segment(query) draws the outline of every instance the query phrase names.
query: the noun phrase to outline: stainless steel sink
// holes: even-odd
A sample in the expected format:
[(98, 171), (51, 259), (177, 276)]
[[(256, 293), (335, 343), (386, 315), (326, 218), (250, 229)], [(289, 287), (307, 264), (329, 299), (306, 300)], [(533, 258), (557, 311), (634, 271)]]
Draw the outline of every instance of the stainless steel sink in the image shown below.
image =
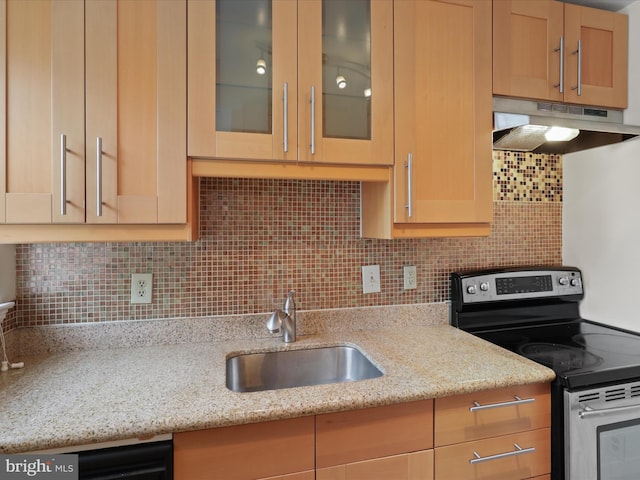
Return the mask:
[(331, 346), (331, 347), (246, 354), (229, 357), (226, 362), (226, 386), (231, 390), (239, 392), (249, 392), (333, 383), (348, 382), (380, 377), (384, 374), (357, 348), (349, 346)]

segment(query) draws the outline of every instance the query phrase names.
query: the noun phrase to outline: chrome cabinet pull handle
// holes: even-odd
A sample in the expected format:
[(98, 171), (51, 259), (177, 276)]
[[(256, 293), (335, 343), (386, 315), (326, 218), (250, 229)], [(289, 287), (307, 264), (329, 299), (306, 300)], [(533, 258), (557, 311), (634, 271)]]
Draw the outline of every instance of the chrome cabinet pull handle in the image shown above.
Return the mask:
[(60, 209), (61, 215), (66, 215), (66, 202), (67, 204), (66, 195), (66, 155), (67, 151), (66, 142), (66, 135), (61, 133), (60, 148), (61, 175), (60, 182), (61, 196), (60, 205)]
[(283, 94), (283, 99), (284, 117), (283, 124), (284, 132), (283, 136), (284, 148), (284, 152), (287, 153), (288, 151), (288, 83), (284, 81)]
[(511, 401), (484, 405), (479, 404), (478, 402), (474, 401), (474, 406), (469, 408), (469, 411), (472, 412), (496, 408), (521, 405), (536, 402), (535, 398), (531, 398), (523, 399), (518, 396), (514, 396), (515, 400)]
[(97, 173), (96, 182), (96, 190), (97, 194), (96, 199), (97, 205), (97, 209), (96, 213), (98, 217), (102, 217), (102, 138), (97, 136), (96, 145), (96, 169)]
[(311, 106), (311, 142), (310, 146), (312, 155), (315, 155), (315, 86), (311, 86), (311, 102), (310, 100)]
[(408, 153), (407, 161), (404, 165), (405, 168), (407, 168), (407, 203), (405, 207), (408, 211), (408, 218), (412, 218), (412, 153)]
[(560, 38), (560, 43), (558, 48), (554, 49), (554, 52), (559, 52), (559, 83), (553, 86), (559, 88), (559, 92), (562, 93), (564, 92), (564, 38), (562, 35)]
[(470, 464), (475, 464), (484, 462), (489, 461), (501, 459), (535, 452), (536, 451), (535, 447), (524, 448), (520, 447), (517, 443), (514, 443), (515, 450), (514, 451), (497, 454), (485, 457), (483, 457), (475, 451), (473, 452), (474, 458), (469, 460)]
[(571, 53), (577, 54), (577, 86), (573, 87), (572, 86), (572, 90), (577, 90), (577, 96), (581, 96), (582, 91), (581, 87), (582, 79), (582, 51), (581, 40), (578, 39), (577, 50)]
[(640, 405), (627, 405), (629, 406), (616, 407), (601, 409), (595, 409), (586, 405), (583, 410), (579, 411), (578, 415), (581, 419), (585, 419), (590, 417), (599, 416), (610, 414), (620, 413), (631, 410), (636, 410), (640, 408)]

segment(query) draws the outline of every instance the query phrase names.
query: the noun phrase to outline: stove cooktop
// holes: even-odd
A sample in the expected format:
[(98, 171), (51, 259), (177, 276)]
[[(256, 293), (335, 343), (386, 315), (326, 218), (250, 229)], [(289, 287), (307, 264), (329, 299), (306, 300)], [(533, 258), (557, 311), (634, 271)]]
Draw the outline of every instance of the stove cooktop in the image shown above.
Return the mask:
[(577, 388), (591, 385), (640, 379), (640, 335), (582, 319), (576, 319), (510, 328), (504, 328), (473, 332), (479, 337), (552, 368), (556, 373), (558, 381), (567, 388)]

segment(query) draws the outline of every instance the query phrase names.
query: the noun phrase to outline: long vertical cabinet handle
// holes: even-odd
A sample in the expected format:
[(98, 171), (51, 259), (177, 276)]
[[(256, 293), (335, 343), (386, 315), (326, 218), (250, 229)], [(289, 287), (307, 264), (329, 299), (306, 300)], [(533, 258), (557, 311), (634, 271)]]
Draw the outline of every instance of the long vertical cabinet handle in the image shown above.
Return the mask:
[(60, 166), (61, 170), (60, 179), (60, 188), (61, 192), (60, 199), (60, 211), (61, 215), (66, 215), (66, 155), (67, 151), (66, 142), (66, 135), (61, 133), (60, 144)]
[(283, 122), (284, 134), (283, 132), (284, 152), (287, 153), (288, 151), (288, 82), (284, 82), (283, 93), (283, 107), (284, 111)]
[(562, 35), (560, 39), (559, 47), (553, 50), (556, 52), (559, 52), (559, 83), (553, 86), (559, 88), (559, 93), (564, 93), (564, 69), (565, 65), (564, 58), (564, 50), (565, 46), (564, 43), (564, 38)]
[(310, 147), (312, 155), (315, 155), (315, 86), (311, 86), (311, 101), (310, 99), (311, 107), (311, 140)]
[(408, 211), (408, 218), (412, 218), (412, 153), (408, 153), (407, 162), (404, 166), (407, 168), (407, 195), (408, 199), (407, 203), (405, 207)]
[(577, 95), (581, 97), (582, 91), (582, 45), (581, 40), (578, 40), (577, 46), (577, 50), (572, 53), (577, 55), (577, 86), (571, 88), (574, 90), (577, 90)]
[(101, 218), (102, 214), (102, 138), (97, 136), (96, 145), (96, 203), (97, 201), (96, 215)]

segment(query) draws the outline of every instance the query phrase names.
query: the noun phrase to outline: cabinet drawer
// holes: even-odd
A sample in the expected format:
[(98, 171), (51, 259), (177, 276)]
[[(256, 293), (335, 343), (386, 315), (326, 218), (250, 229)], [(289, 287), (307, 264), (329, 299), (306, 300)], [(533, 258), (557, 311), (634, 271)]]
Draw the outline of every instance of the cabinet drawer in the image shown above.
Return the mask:
[[(550, 472), (550, 427), (537, 430), (498, 437), (483, 440), (436, 448), (435, 453), (435, 477), (439, 480), (458, 480), (463, 479), (486, 480), (499, 478), (501, 480), (519, 480), (546, 474)], [(515, 454), (518, 450), (516, 445), (523, 449), (521, 453)], [(480, 460), (477, 455), (484, 459)]]
[(174, 480), (203, 480), (207, 479), (242, 480), (272, 477), (313, 470), (314, 466), (314, 417), (301, 417), (290, 419), (179, 433), (174, 434)]
[(418, 452), (393, 456), (319, 469), (316, 473), (316, 480), (433, 480), (434, 451), (432, 450)]
[(316, 467), (321, 468), (429, 449), (433, 447), (433, 400), (428, 400), (402, 404), (320, 415), (316, 416)]
[(282, 475), (260, 479), (258, 480), (315, 480), (315, 471), (312, 470), (304, 472)]
[[(439, 399), (435, 401), (435, 446), (442, 446), (547, 427), (551, 426), (550, 409), (550, 388), (548, 384), (539, 384), (505, 388)], [(527, 403), (517, 401), (518, 398), (522, 400), (534, 400)]]

